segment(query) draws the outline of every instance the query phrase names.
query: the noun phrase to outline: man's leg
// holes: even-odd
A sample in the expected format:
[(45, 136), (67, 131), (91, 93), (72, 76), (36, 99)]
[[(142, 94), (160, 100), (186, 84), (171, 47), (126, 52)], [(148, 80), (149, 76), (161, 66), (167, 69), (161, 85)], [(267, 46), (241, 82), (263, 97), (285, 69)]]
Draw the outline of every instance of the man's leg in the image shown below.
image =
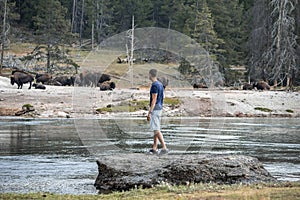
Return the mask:
[(156, 130), (155, 132), (154, 130), (154, 137), (153, 150), (154, 148), (157, 149), (158, 141), (158, 139), (161, 145), (162, 145), (162, 149), (166, 149), (166, 147), (162, 133), (161, 134), (160, 130)]
[(153, 145), (152, 149), (155, 150), (159, 149), (158, 148), (158, 140), (157, 136), (156, 131), (154, 131), (153, 140)]

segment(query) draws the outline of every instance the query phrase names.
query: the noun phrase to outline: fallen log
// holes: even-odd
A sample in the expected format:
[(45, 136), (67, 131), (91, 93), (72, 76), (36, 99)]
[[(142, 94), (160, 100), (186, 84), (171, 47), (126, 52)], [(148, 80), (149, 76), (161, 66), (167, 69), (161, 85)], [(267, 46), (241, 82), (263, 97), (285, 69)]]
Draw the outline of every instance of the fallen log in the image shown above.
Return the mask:
[(211, 182), (221, 184), (250, 183), (276, 181), (258, 160), (257, 158), (240, 155), (170, 155), (158, 156), (142, 154), (121, 154), (119, 155), (103, 156), (101, 160), (97, 160), (98, 168), (99, 173), (94, 184), (99, 193), (107, 193), (115, 191), (123, 191), (138, 187), (148, 188), (164, 182), (177, 185), (191, 183), (209, 183)]

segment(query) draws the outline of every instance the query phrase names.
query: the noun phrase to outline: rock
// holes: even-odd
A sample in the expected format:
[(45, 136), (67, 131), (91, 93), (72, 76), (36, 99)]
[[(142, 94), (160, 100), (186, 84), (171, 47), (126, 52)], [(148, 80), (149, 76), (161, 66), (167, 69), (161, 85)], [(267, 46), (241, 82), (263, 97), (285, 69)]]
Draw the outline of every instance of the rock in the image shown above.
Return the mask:
[(26, 104), (22, 106), (22, 110), (19, 111), (15, 113), (16, 116), (20, 116), (30, 112), (36, 111), (35, 110), (33, 106), (29, 104)]
[(100, 193), (106, 193), (114, 191), (118, 191), (129, 190), (136, 187), (148, 188), (158, 184), (164, 181), (173, 184), (200, 183), (207, 183), (211, 182), (223, 184), (246, 183), (277, 181), (265, 169), (262, 164), (258, 159), (252, 157), (239, 155), (175, 155), (156, 156), (143, 154), (119, 154), (121, 155), (104, 156), (99, 160), (97, 161), (99, 174), (96, 179), (94, 186), (98, 189)]
[(69, 114), (65, 112), (61, 111), (58, 111), (57, 114), (58, 117), (63, 118), (70, 118)]

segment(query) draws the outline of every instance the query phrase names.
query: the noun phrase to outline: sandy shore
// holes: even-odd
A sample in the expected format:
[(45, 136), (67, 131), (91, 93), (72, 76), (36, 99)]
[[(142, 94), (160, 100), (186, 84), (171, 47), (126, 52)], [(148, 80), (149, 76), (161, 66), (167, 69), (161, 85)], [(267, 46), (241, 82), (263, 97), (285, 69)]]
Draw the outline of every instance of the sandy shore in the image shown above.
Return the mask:
[[(28, 84), (24, 84), (23, 89), (18, 90), (16, 85), (12, 86), (8, 78), (0, 77), (0, 116), (15, 116), (15, 113), (21, 110), (24, 104), (29, 104), (34, 107), (34, 111), (26, 113), (20, 117), (52, 118), (64, 117), (77, 118), (90, 118), (113, 117), (121, 115), (130, 116), (145, 116), (148, 112), (143, 110), (132, 113), (127, 112), (119, 113), (98, 113), (95, 109), (126, 102), (129, 100), (140, 100), (149, 98), (149, 93), (147, 89), (133, 90), (135, 89), (122, 89), (118, 88), (112, 91), (99, 91), (99, 88), (46, 86), (46, 90), (38, 90), (34, 89), (28, 90)], [(180, 99), (182, 103), (178, 106), (164, 106), (164, 115), (169, 116), (189, 116), (212, 117), (218, 117), (222, 116), (229, 117), (300, 117), (300, 97), (299, 92), (271, 91), (249, 91), (220, 89), (210, 90), (200, 90), (176, 88), (169, 87), (165, 93), (166, 97), (175, 97)]]

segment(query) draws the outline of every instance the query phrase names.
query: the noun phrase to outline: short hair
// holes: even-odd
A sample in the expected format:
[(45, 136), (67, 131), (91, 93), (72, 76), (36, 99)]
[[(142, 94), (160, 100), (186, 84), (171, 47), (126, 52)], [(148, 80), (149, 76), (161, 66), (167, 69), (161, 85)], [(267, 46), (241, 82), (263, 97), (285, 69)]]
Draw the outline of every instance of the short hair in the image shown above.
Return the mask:
[(152, 77), (156, 77), (157, 75), (157, 70), (155, 69), (151, 69), (149, 72), (149, 73), (151, 76)]

